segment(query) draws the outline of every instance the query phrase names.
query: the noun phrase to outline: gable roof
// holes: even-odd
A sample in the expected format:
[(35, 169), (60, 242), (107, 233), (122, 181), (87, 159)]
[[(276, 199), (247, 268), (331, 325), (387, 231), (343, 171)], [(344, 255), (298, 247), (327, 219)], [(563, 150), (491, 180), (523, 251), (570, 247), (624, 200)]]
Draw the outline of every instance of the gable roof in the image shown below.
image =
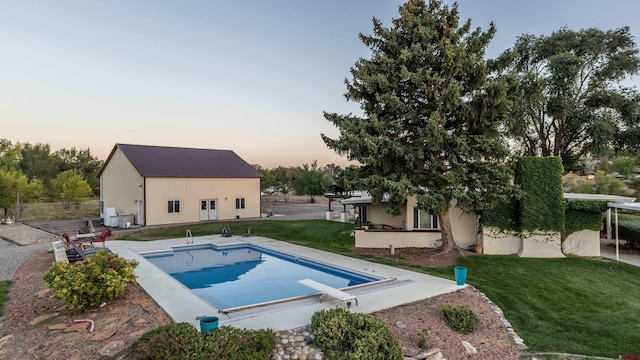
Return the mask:
[(99, 177), (111, 159), (119, 148), (140, 174), (144, 177), (193, 177), (198, 178), (202, 177), (213, 178), (255, 178), (262, 177), (261, 173), (256, 170), (231, 150), (220, 150), (170, 147), (120, 144), (116, 144), (98, 175)]

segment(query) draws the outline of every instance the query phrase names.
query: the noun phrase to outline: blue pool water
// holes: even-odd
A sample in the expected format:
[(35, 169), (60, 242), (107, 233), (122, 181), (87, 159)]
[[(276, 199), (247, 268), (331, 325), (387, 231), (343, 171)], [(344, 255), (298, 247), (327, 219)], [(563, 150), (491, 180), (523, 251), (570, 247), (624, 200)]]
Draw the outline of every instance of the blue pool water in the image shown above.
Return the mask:
[(317, 291), (296, 282), (302, 279), (311, 279), (335, 288), (343, 288), (381, 280), (381, 278), (333, 266), (283, 253), (265, 249), (252, 245), (239, 245), (219, 247), (212, 245), (196, 245), (171, 248), (173, 250), (140, 254), (145, 258), (170, 275), (217, 308), (222, 310), (317, 293)]

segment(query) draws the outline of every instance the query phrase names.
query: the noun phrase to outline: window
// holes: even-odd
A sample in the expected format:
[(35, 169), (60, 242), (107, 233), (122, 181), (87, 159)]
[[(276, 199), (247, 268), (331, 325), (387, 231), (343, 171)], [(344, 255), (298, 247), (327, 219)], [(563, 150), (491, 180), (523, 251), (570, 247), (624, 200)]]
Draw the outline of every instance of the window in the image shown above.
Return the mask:
[(237, 198), (235, 199), (236, 203), (236, 209), (244, 209), (245, 207), (245, 198)]
[(171, 200), (169, 201), (168, 202), (168, 213), (179, 213), (180, 211), (180, 201), (176, 200)]
[(437, 215), (429, 214), (423, 210), (414, 207), (414, 229), (419, 229), (438, 230), (439, 228)]

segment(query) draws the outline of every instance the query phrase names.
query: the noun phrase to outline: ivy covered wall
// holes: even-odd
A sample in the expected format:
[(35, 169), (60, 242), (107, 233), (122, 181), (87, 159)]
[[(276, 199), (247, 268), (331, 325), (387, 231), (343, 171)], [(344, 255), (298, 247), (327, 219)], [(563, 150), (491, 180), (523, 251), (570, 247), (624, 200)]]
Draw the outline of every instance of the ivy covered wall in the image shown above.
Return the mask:
[(520, 229), (529, 231), (542, 230), (561, 232), (564, 228), (565, 218), (562, 177), (563, 169), (560, 157), (523, 157), (517, 162), (515, 174), (515, 183), (519, 185), (522, 192), (520, 203)]
[(607, 201), (585, 201), (581, 200), (567, 201), (563, 198), (562, 177), (563, 168), (560, 157), (522, 157), (516, 166), (516, 176), (514, 182), (521, 190), (521, 199), (498, 204), (494, 208), (485, 210), (481, 215), (480, 221), (482, 226), (495, 227), (502, 230), (519, 232), (523, 230), (546, 230), (562, 232), (563, 240), (572, 233), (583, 230), (591, 230), (598, 231), (602, 229), (603, 221), (603, 215), (607, 209)]

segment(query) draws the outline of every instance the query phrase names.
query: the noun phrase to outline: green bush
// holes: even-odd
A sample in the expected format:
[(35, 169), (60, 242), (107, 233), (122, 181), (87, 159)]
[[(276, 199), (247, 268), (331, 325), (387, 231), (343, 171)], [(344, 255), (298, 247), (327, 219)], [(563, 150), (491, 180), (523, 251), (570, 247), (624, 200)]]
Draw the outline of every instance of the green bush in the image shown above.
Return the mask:
[(565, 239), (572, 233), (583, 230), (589, 230), (598, 231), (602, 230), (604, 222), (604, 214), (607, 209), (607, 201), (581, 200), (579, 201), (566, 201), (565, 222), (565, 229), (561, 237)]
[(464, 334), (470, 334), (475, 332), (479, 321), (478, 316), (470, 309), (466, 306), (460, 306), (454, 307), (448, 304), (443, 306), (441, 310), (444, 321), (454, 331)]
[(352, 313), (344, 309), (319, 310), (311, 318), (311, 329), (315, 337), (315, 342), (323, 351), (327, 359), (356, 360), (389, 360), (402, 359), (402, 352), (398, 342), (383, 321), (373, 316), (359, 313)]
[(207, 359), (230, 360), (242, 360), (249, 359), (264, 360), (268, 359), (274, 347), (274, 333), (269, 330), (253, 330), (241, 329), (225, 326), (221, 327), (216, 330), (203, 333), (197, 331), (191, 324), (183, 323), (170, 324), (159, 327), (146, 333), (133, 343), (124, 353), (125, 358), (135, 360), (172, 359), (186, 359), (203, 360)]
[(68, 308), (74, 311), (82, 311), (86, 309), (99, 307), (102, 303), (117, 298), (128, 284), (134, 284), (137, 278), (133, 271), (138, 264), (135, 260), (127, 260), (115, 254), (109, 253), (103, 250), (99, 250), (94, 254), (83, 261), (72, 264), (61, 262), (55, 262), (43, 276), (44, 281), (52, 291), (54, 298), (61, 299)]

